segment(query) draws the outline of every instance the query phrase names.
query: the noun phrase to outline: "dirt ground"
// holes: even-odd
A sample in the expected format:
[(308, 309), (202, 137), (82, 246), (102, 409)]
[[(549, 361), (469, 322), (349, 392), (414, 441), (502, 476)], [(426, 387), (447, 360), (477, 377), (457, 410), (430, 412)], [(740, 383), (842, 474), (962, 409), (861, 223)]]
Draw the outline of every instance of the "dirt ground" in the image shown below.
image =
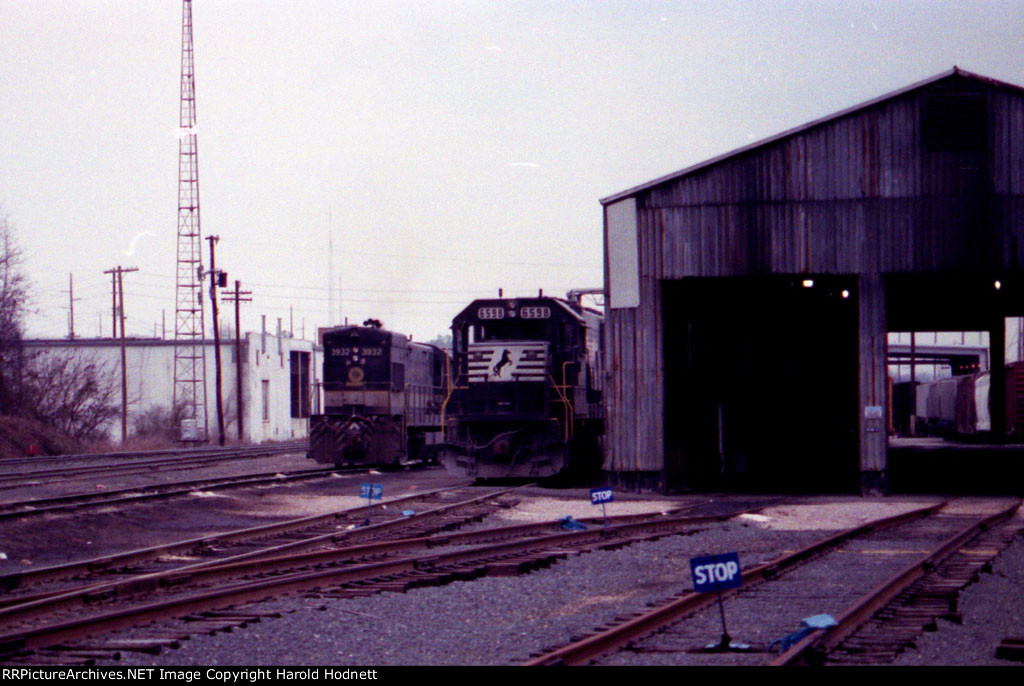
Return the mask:
[[(314, 481), (219, 491), (195, 491), (184, 497), (65, 514), (45, 515), (0, 521), (0, 574), (103, 556), (117, 552), (195, 538), (311, 515), (359, 507), (367, 503), (359, 497), (359, 484), (372, 478), (374, 482), (384, 484), (384, 499), (406, 495), (412, 492), (465, 484), (467, 480), (451, 477), (438, 468), (424, 471), (332, 476)], [(294, 468), (309, 468), (309, 463), (293, 457)], [(4, 492), (0, 500), (17, 500), (17, 493)], [(133, 487), (140, 484), (110, 484), (110, 487)], [(65, 490), (74, 490), (75, 484), (65, 484)]]

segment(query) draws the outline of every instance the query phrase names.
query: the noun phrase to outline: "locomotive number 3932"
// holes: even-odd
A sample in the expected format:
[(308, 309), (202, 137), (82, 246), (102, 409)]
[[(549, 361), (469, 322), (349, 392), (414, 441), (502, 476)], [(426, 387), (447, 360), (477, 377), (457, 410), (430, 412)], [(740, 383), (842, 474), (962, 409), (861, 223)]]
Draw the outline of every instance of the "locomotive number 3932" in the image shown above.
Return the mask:
[(347, 357), (360, 354), (364, 357), (371, 357), (380, 356), (384, 353), (382, 347), (337, 347), (330, 350), (330, 356)]

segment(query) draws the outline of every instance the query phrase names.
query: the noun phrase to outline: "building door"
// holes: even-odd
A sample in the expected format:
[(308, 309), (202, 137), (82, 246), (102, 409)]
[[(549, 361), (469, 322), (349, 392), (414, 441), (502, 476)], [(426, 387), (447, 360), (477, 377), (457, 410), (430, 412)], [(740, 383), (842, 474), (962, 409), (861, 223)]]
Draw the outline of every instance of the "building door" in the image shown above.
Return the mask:
[(746, 278), (696, 278), (664, 283), (663, 293), (665, 332), (665, 438), (667, 475), (689, 488), (797, 491), (804, 490), (858, 490), (858, 340), (855, 280), (836, 277), (750, 277)]

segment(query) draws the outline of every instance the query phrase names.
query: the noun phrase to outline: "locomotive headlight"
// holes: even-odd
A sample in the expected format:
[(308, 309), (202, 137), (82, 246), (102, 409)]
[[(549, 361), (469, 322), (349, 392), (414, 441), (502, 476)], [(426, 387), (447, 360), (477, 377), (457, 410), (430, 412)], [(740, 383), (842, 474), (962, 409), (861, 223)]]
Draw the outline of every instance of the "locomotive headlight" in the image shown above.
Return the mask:
[(813, 279), (804, 279), (802, 282), (802, 286), (805, 288), (811, 288), (815, 285)]
[(996, 290), (1000, 290), (1002, 285), (1000, 280), (996, 280), (994, 283), (994, 287)]

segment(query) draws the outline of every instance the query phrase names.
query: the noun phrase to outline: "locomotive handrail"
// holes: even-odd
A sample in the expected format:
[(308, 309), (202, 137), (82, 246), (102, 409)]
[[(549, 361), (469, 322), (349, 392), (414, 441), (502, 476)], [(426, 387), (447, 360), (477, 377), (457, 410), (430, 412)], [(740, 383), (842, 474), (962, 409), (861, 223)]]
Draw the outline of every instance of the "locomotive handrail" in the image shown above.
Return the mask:
[(562, 385), (562, 392), (566, 402), (566, 441), (570, 440), (574, 434), (574, 425), (573, 418), (575, 414), (575, 409), (572, 402), (567, 392), (569, 387), (567, 380), (567, 373), (566, 369), (568, 365), (576, 363), (571, 360), (563, 362), (562, 369), (563, 374)]
[[(404, 386), (405, 407), (413, 409), (405, 414), (412, 415), (413, 425), (425, 422), (428, 416), (438, 413), (433, 398), (441, 393), (442, 387), (425, 384), (408, 384)], [(423, 400), (422, 404), (416, 403), (417, 399)]]
[(371, 391), (390, 390), (392, 383), (388, 381), (359, 382), (358, 384), (350, 381), (334, 381), (330, 382), (319, 382), (325, 391), (338, 392), (362, 392)]
[(565, 392), (568, 387), (566, 383), (566, 366), (575, 362), (567, 361), (563, 363), (562, 371), (563, 373), (563, 385), (558, 385), (552, 375), (548, 375), (552, 386), (559, 395), (559, 400), (565, 407), (565, 440), (568, 441), (572, 436), (572, 423), (571, 418), (574, 411), (572, 404)]
[(451, 374), (451, 358), (446, 355), (445, 360), (447, 387), (448, 385), (447, 393), (441, 406), (440, 415), (440, 421), (442, 433), (442, 440), (445, 445), (448, 441), (448, 434), (446, 418), (446, 408), (455, 390), (464, 390), (469, 387), (461, 387), (457, 386), (458, 375), (453, 381)]

